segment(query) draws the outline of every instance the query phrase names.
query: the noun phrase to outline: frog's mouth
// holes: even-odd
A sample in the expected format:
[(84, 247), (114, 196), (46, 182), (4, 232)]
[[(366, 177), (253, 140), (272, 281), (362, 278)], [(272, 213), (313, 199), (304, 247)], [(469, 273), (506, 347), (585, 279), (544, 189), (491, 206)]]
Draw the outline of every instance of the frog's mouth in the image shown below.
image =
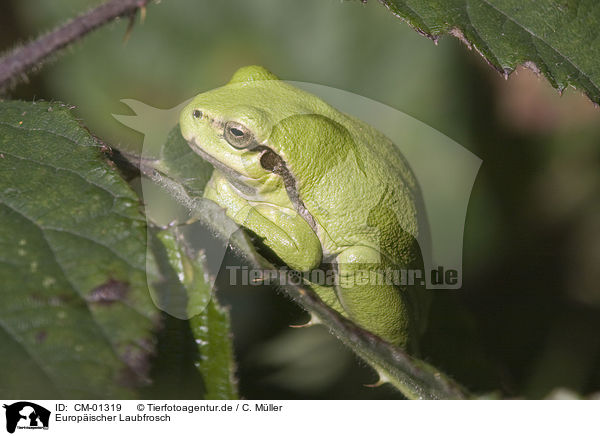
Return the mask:
[(257, 191), (256, 188), (247, 183), (244, 183), (244, 180), (254, 180), (229, 167), (203, 150), (197, 143), (195, 138), (188, 142), (188, 143), (194, 152), (211, 164), (226, 177), (231, 184), (243, 194), (249, 196), (256, 195)]

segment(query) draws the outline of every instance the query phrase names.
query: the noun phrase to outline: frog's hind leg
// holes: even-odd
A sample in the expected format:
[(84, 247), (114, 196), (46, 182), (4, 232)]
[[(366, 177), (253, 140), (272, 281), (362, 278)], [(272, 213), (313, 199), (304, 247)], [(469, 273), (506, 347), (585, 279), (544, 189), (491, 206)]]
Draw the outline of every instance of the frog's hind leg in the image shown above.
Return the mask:
[(408, 298), (408, 293), (400, 289), (393, 284), (387, 284), (380, 253), (373, 248), (362, 246), (354, 246), (346, 249), (337, 256), (337, 265), (339, 277), (339, 283), (336, 289), (339, 301), (344, 310), (353, 321), (391, 343), (405, 348), (414, 346), (410, 343), (413, 336), (410, 309)]

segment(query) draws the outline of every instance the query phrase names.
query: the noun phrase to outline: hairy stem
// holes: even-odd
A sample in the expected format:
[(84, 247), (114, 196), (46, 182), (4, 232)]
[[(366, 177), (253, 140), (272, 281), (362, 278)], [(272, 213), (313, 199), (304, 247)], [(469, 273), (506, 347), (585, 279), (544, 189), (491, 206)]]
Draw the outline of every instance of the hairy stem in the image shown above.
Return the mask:
[(392, 345), (375, 335), (360, 327), (323, 303), (317, 295), (309, 288), (298, 286), (285, 286), (284, 290), (288, 295), (305, 309), (318, 318), (341, 341), (375, 369), (381, 378), (380, 382), (389, 382), (404, 394), (408, 399), (466, 399), (469, 395), (465, 389), (449, 377), (427, 363), (411, 356), (402, 349)]
[(45, 61), (54, 53), (78, 40), (95, 29), (120, 17), (128, 16), (133, 17), (138, 10), (146, 6), (150, 0), (111, 0), (81, 15), (55, 30), (23, 46), (17, 48), (0, 59), (0, 90), (21, 79), (25, 78), (25, 74)]

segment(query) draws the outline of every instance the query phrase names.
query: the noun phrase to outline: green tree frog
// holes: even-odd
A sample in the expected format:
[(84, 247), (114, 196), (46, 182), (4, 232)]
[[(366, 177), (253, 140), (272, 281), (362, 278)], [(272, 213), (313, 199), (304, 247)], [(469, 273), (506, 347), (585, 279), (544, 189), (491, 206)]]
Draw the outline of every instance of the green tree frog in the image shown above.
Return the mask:
[(311, 285), (326, 304), (373, 333), (394, 344), (414, 349), (425, 322), (425, 306), (422, 286), (398, 286), (383, 278), (381, 271), (395, 269), (422, 268), (421, 254), (417, 240), (422, 220), (418, 207), (421, 197), (417, 182), (406, 161), (391, 141), (368, 124), (339, 111), (319, 98), (282, 81), (261, 66), (248, 66), (237, 71), (226, 86), (198, 95), (184, 108), (180, 116), (181, 132), (193, 151), (212, 164), (215, 169), (203, 195), (224, 208), (228, 216), (256, 236), (279, 260), (292, 269), (304, 272), (326, 267), (333, 270), (339, 280), (332, 286), (317, 284)]

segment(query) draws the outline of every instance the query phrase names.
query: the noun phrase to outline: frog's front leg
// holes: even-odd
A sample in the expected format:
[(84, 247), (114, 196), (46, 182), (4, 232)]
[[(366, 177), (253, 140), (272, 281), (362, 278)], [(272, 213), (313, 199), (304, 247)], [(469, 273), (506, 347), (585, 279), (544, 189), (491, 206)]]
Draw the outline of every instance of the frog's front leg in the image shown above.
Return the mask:
[(408, 293), (392, 284), (386, 284), (385, 277), (385, 267), (381, 262), (381, 255), (373, 248), (362, 246), (354, 246), (345, 249), (336, 258), (337, 263), (339, 283), (337, 287), (337, 294), (341, 304), (351, 319), (366, 329), (378, 335), (387, 341), (405, 348), (414, 346), (410, 340), (413, 328), (410, 311)]
[(277, 206), (267, 203), (252, 204), (238, 194), (225, 177), (215, 171), (204, 192), (204, 197), (214, 201), (225, 209), (228, 216), (232, 218), (235, 222), (251, 231), (262, 239), (264, 244), (277, 254), (282, 261), (292, 269), (300, 271), (309, 271), (320, 264), (322, 257), (322, 250), (320, 241), (314, 231), (304, 219), (294, 210)]

